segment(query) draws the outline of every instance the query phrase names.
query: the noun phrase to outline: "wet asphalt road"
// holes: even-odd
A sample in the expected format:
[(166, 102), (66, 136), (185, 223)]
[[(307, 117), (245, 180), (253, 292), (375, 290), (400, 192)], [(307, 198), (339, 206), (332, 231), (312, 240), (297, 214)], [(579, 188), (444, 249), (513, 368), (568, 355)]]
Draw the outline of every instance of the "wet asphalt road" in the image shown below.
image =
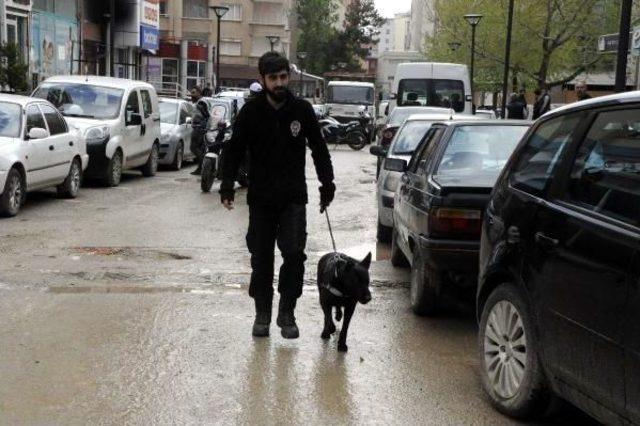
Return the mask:
[[(494, 411), (484, 399), (477, 374), (475, 320), (469, 310), (453, 311), (437, 319), (416, 318), (408, 309), (407, 272), (389, 267), (387, 246), (375, 246), (375, 160), (368, 153), (339, 149), (333, 152), (338, 191), (331, 213), (338, 249), (360, 258), (372, 250), (377, 260), (372, 266), (373, 302), (357, 308), (350, 330), (348, 354), (336, 353), (336, 339), (321, 341), (322, 317), (314, 281), (315, 263), (331, 246), (323, 216), (318, 214), (315, 172), (308, 168), (311, 201), (308, 213), (308, 269), (305, 289), (297, 314), (302, 338), (286, 342), (273, 324), (270, 339), (254, 339), (250, 335), (254, 307), (246, 294), (249, 270), (244, 238), (248, 219), (243, 190), (238, 193), (236, 209), (230, 213), (222, 210), (217, 193), (202, 194), (191, 167), (179, 172), (163, 171), (150, 180), (133, 173), (117, 188), (108, 189), (89, 184), (75, 201), (57, 200), (51, 191), (33, 194), (19, 217), (0, 221), (0, 424), (492, 424), (514, 423)], [(582, 414), (570, 412), (557, 423), (588, 422)]]

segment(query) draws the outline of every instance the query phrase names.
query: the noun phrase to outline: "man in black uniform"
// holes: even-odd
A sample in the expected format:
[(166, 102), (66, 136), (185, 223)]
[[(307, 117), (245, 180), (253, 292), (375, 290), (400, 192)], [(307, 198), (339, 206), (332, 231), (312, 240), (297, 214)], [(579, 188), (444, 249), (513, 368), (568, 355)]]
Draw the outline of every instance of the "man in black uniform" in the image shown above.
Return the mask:
[(223, 179), (220, 187), (221, 201), (231, 211), (234, 203), (234, 181), (241, 161), (248, 150), (249, 154), (249, 185), (247, 199), (249, 207), (249, 227), (246, 240), (251, 256), (252, 271), (249, 294), (255, 301), (256, 315), (252, 332), (254, 336), (268, 336), (272, 309), (275, 242), (277, 242), (284, 262), (280, 269), (278, 289), (280, 296), (277, 323), (284, 338), (298, 338), (299, 334), (294, 315), (295, 303), (302, 293), (304, 271), (306, 236), (306, 205), (308, 200), (305, 176), (306, 141), (309, 145), (320, 184), (320, 212), (324, 211), (333, 200), (335, 189), (332, 163), (312, 106), (307, 101), (295, 98), (287, 88), (290, 76), (289, 61), (276, 52), (268, 52), (260, 58), (258, 67), (263, 91), (244, 105), (234, 124), (232, 138), (224, 149)]
[(191, 140), (190, 150), (196, 156), (197, 169), (190, 174), (194, 175), (199, 175), (201, 172), (201, 167), (204, 154), (204, 149), (205, 137), (210, 116), (207, 103), (202, 98), (202, 89), (198, 86), (196, 86), (191, 89), (191, 99), (194, 106), (194, 112), (192, 120), (192, 128), (193, 128)]

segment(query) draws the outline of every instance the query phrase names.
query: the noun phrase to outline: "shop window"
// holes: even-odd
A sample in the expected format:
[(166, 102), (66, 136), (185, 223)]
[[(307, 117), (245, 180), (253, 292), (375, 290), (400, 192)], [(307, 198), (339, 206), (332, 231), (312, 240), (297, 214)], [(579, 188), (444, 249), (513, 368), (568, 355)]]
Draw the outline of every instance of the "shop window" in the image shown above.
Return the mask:
[(161, 73), (162, 79), (163, 89), (168, 90), (175, 90), (176, 86), (178, 82), (178, 59), (162, 59)]

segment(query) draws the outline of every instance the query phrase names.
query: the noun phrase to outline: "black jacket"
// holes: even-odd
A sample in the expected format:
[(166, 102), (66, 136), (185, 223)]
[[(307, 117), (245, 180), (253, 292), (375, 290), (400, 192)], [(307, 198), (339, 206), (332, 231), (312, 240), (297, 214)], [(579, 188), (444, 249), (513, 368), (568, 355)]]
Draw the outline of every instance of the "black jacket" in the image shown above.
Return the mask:
[(518, 100), (510, 102), (506, 107), (508, 112), (507, 118), (512, 119), (526, 119), (527, 109), (526, 104), (525, 104)]
[(534, 105), (533, 110), (533, 118), (534, 120), (538, 118), (550, 110), (551, 98), (548, 93), (544, 93), (537, 99)]
[(332, 186), (334, 177), (330, 155), (322, 135), (313, 107), (307, 101), (289, 96), (284, 105), (278, 110), (274, 109), (268, 101), (265, 94), (261, 94), (245, 103), (234, 122), (232, 138), (226, 145), (223, 153), (224, 159), (222, 167), (223, 179), (220, 190), (221, 198), (233, 200), (235, 179), (239, 165), (248, 151), (249, 157), (249, 184), (247, 200), (248, 204), (284, 204), (289, 203), (306, 204), (308, 200), (305, 172), (306, 150), (306, 142), (308, 141), (318, 178), (322, 185)]

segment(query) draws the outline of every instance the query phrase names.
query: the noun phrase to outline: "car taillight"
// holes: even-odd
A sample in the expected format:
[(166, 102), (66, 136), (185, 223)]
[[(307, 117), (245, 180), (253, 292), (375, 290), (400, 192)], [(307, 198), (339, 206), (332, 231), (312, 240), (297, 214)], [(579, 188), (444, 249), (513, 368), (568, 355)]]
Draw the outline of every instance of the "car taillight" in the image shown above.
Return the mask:
[(436, 208), (430, 216), (430, 233), (441, 236), (448, 235), (455, 235), (479, 236), (481, 231), (481, 211), (469, 209), (443, 208)]
[(392, 139), (394, 135), (394, 132), (391, 130), (387, 130), (383, 133), (383, 137), (387, 139)]
[(382, 134), (382, 136), (381, 145), (385, 146), (389, 146), (397, 130), (397, 128), (389, 128), (391, 129), (386, 129)]

